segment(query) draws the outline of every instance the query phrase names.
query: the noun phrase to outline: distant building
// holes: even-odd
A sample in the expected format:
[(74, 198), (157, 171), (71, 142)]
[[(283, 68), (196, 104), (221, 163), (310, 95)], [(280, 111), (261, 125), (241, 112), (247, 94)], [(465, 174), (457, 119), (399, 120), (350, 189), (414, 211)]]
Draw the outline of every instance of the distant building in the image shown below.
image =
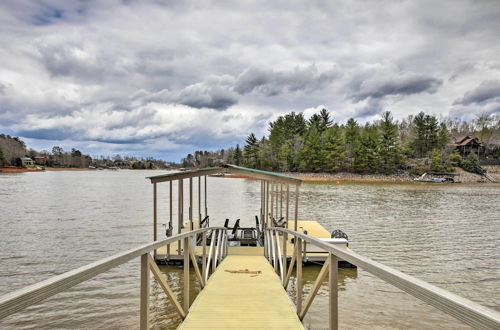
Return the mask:
[(34, 159), (35, 164), (40, 165), (46, 165), (47, 161), (47, 157), (43, 156), (35, 156)]
[(34, 165), (34, 163), (33, 159), (32, 159), (28, 157), (24, 157), (20, 158), (21, 160), (21, 162), (23, 166), (30, 165)]
[(477, 154), (479, 158), (484, 154), (485, 148), (483, 143), (476, 137), (470, 135), (464, 136), (456, 137), (452, 146), (454, 146), (464, 159), (468, 154), (473, 153)]

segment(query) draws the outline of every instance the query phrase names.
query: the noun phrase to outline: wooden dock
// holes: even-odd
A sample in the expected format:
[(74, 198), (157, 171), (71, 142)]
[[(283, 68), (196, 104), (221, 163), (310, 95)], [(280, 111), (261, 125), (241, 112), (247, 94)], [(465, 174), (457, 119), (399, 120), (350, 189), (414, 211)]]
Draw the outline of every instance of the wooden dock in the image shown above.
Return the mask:
[[(179, 329), (305, 329), (297, 316), (295, 307), (284, 288), (278, 276), (264, 256), (260, 255), (233, 255), (229, 254), (210, 278), (206, 286), (199, 294), (191, 306), (185, 321), (180, 325)], [(228, 270), (247, 270), (252, 271), (260, 271), (260, 274), (237, 273), (226, 272)], [(256, 252), (261, 249), (248, 248), (237, 251), (244, 254), (244, 250), (248, 253)]]

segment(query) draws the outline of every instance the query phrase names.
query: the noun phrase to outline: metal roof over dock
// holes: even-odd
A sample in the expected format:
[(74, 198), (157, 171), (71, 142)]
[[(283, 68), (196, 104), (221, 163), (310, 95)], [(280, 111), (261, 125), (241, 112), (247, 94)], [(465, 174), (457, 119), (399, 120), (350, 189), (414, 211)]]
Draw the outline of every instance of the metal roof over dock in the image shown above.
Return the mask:
[(170, 173), (155, 176), (147, 177), (153, 183), (169, 181), (190, 178), (220, 173), (226, 173), (237, 174), (253, 178), (272, 181), (289, 184), (300, 185), (303, 180), (289, 176), (283, 174), (248, 168), (230, 164), (226, 164), (221, 166), (204, 168)]

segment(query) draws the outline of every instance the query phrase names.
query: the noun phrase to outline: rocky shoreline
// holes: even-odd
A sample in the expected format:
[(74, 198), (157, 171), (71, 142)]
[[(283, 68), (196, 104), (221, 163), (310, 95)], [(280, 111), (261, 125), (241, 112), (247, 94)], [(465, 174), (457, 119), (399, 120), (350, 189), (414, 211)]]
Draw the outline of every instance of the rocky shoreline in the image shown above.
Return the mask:
[[(389, 175), (379, 174), (360, 174), (344, 172), (336, 173), (309, 173), (287, 172), (283, 174), (302, 179), (308, 182), (385, 182), (402, 183), (415, 182), (414, 180), (417, 176), (413, 175), (405, 171)], [(464, 183), (490, 183), (492, 182), (480, 175), (464, 171), (462, 168), (455, 168), (455, 173), (459, 175), (456, 178), (457, 182)], [(483, 168), (487, 170), (491, 177), (500, 183), (500, 166), (495, 165), (493, 166), (484, 166)]]

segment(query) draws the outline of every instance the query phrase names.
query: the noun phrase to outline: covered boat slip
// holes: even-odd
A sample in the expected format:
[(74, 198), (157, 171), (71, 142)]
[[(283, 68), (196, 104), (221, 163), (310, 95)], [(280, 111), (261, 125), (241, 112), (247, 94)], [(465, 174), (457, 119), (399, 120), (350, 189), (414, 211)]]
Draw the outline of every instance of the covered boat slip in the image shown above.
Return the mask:
[[(158, 240), (158, 212), (159, 202), (157, 184), (164, 183), (168, 184), (168, 198), (161, 201), (167, 201), (168, 213), (167, 237), (194, 229), (209, 227), (209, 217), (207, 201), (208, 190), (207, 185), (207, 176), (220, 173), (233, 174), (254, 179), (260, 181), (260, 206), (257, 217), (259, 221), (254, 228), (238, 228), (241, 233), (233, 236), (239, 237), (247, 236), (252, 240), (251, 244), (243, 244), (241, 245), (263, 246), (263, 233), (266, 228), (274, 226), (288, 227), (291, 210), (290, 206), (293, 202), (293, 226), (288, 228), (298, 229), (298, 222), (299, 190), (302, 180), (281, 174), (242, 167), (230, 164), (217, 167), (211, 167), (148, 177), (153, 186), (153, 239)], [(168, 246), (157, 251), (154, 257), (158, 260), (182, 260), (182, 242), (175, 246)], [(187, 192), (184, 191), (186, 187), (184, 180), (188, 181)], [(174, 208), (176, 212), (176, 219), (174, 219)], [(165, 202), (160, 206), (165, 208)], [(250, 219), (255, 215), (248, 215)], [(228, 190), (228, 194), (234, 193)], [(173, 183), (176, 182), (175, 190)]]
[[(208, 281), (204, 289), (200, 292), (191, 306), (184, 322), (180, 325), (179, 329), (304, 329), (295, 310), (295, 306), (290, 299), (273, 267), (263, 256), (236, 256), (229, 254), (223, 261)], [(247, 269), (252, 273), (236, 272)]]

